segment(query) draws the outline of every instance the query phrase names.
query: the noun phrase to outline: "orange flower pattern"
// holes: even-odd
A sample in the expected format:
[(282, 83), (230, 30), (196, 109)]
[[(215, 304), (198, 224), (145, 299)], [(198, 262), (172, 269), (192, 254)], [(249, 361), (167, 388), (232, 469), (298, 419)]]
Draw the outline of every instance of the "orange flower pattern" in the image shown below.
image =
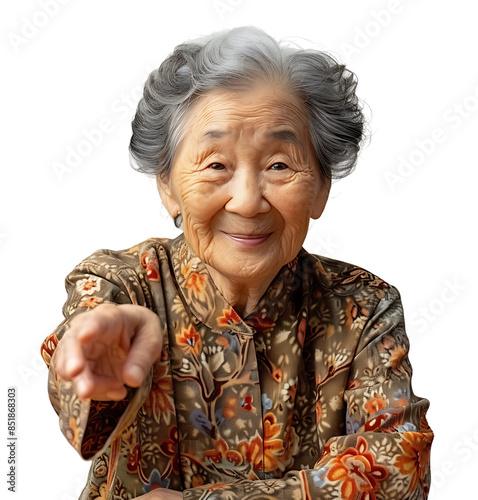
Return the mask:
[(146, 272), (146, 275), (149, 281), (160, 281), (160, 276), (159, 265), (158, 260), (154, 252), (149, 251), (142, 253), (141, 258), (141, 263)]
[(264, 438), (262, 439), (256, 435), (247, 442), (244, 441), (238, 444), (238, 449), (243, 457), (256, 469), (262, 470), (266, 472), (272, 472), (283, 468), (281, 458), (284, 454), (284, 442), (280, 437), (281, 425), (276, 422), (276, 418), (271, 412), (265, 415), (263, 422), (264, 424)]
[(410, 481), (409, 492), (415, 491), (419, 483), (425, 490), (427, 488), (424, 482), (430, 466), (431, 437), (427, 434), (423, 433), (409, 432), (403, 433), (403, 440), (399, 443), (403, 450), (404, 454), (397, 456), (395, 460), (394, 465), (399, 468), (402, 474), (410, 476)]
[(168, 372), (168, 365), (162, 362), (156, 363), (152, 381), (152, 386), (143, 406), (145, 411), (148, 416), (152, 416), (158, 424), (162, 422), (169, 424), (171, 415), (174, 413), (174, 401), (172, 396), (173, 392), (173, 384), (171, 376)]
[(199, 355), (202, 351), (202, 341), (201, 337), (194, 327), (192, 325), (187, 329), (183, 329), (180, 335), (178, 336), (177, 341), (178, 345), (182, 346), (189, 349), (197, 355)]
[(203, 456), (210, 459), (216, 463), (220, 463), (224, 459), (236, 465), (242, 464), (243, 460), (243, 456), (238, 451), (234, 450), (229, 450), (226, 441), (221, 438), (215, 442), (215, 446), (213, 450), (208, 450), (204, 452)]
[(199, 273), (193, 270), (194, 265), (191, 261), (189, 263), (181, 265), (181, 273), (185, 279), (185, 286), (195, 294), (200, 294), (203, 290), (206, 280), (206, 275), (203, 273)]
[[(176, 240), (152, 239), (123, 251), (100, 250), (79, 264), (67, 278), (68, 300), (64, 307), (65, 319), (42, 345), (42, 356), (49, 367), (49, 389), (51, 401), (60, 418), (60, 427), (72, 445), (84, 458), (92, 459), (91, 470), (81, 500), (95, 498), (130, 499), (160, 487), (182, 490), (185, 500), (208, 497), (221, 500), (288, 498), (357, 500), (426, 498), (430, 487), (429, 456), (433, 435), (425, 419), (428, 402), (413, 395), (410, 384), (411, 370), (400, 298), (396, 289), (369, 272), (352, 265), (308, 254), (305, 250), (279, 272), (254, 310), (242, 319), (218, 291), (205, 267), (180, 235)], [(79, 401), (71, 383), (56, 378), (54, 353), (74, 314), (85, 314), (99, 303), (132, 303), (148, 307), (158, 314), (165, 334), (162, 354), (141, 387), (129, 390), (123, 402)]]
[(101, 297), (98, 297), (92, 296), (90, 297), (86, 297), (81, 300), (78, 306), (79, 307), (84, 307), (89, 309), (93, 309), (103, 301)]
[(217, 319), (218, 323), (222, 325), (230, 325), (239, 324), (241, 321), (241, 319), (234, 309), (230, 308), (232, 309), (222, 311), (222, 316)]
[(46, 338), (42, 344), (41, 349), (41, 354), (44, 361), (49, 368), (51, 361), (51, 357), (56, 348), (58, 344), (58, 340), (57, 336), (55, 332), (54, 332)]
[(379, 482), (383, 481), (388, 477), (388, 472), (386, 468), (375, 464), (375, 456), (369, 451), (367, 441), (360, 435), (357, 441), (357, 448), (349, 448), (331, 460), (329, 469), (327, 473), (327, 478), (331, 481), (339, 481), (341, 484), (340, 490), (342, 500), (375, 500)]
[(384, 400), (380, 395), (374, 395), (374, 396), (367, 400), (364, 405), (365, 409), (366, 410), (368, 414), (372, 415), (378, 412), (387, 408), (387, 404)]

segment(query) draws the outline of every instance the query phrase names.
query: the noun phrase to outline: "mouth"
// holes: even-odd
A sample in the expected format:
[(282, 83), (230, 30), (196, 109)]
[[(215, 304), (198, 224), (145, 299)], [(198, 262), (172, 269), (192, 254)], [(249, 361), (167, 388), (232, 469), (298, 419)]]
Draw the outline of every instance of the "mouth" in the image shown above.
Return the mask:
[(272, 233), (256, 234), (241, 234), (225, 233), (229, 238), (238, 243), (244, 246), (250, 247), (257, 246), (261, 244), (267, 240)]

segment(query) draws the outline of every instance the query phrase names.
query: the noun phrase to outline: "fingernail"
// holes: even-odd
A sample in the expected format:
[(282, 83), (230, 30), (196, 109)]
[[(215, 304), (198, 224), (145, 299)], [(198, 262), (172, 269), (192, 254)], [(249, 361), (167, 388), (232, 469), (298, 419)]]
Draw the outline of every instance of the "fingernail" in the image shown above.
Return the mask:
[(84, 381), (83, 380), (79, 380), (76, 384), (76, 390), (78, 397), (80, 397), (82, 400), (84, 397), (85, 392), (86, 394), (86, 385)]
[(66, 363), (66, 370), (69, 375), (72, 375), (77, 369), (78, 364), (76, 360), (77, 359), (71, 358), (73, 359), (68, 359)]
[(143, 372), (142, 368), (137, 365), (132, 365), (129, 369), (129, 373), (131, 378), (135, 380), (138, 384), (141, 384), (143, 380), (144, 376), (144, 372)]

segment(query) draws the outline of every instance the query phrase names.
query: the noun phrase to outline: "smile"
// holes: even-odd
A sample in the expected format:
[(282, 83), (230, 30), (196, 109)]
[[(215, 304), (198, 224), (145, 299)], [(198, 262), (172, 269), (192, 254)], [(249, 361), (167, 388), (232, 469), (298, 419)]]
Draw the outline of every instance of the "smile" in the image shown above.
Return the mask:
[(257, 246), (261, 244), (267, 240), (272, 233), (252, 235), (244, 234), (235, 234), (225, 233), (227, 236), (236, 242), (244, 246), (250, 247)]

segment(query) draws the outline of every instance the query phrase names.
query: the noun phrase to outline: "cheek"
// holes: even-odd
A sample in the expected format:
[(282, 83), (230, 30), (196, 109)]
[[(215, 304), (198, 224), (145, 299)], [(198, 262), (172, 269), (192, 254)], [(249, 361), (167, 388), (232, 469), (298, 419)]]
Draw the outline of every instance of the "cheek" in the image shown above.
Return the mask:
[(298, 203), (293, 205), (289, 205), (286, 210), (281, 210), (281, 214), (284, 226), (282, 240), (282, 246), (301, 247), (307, 233), (310, 219), (310, 214), (308, 208), (302, 203)]
[(199, 183), (195, 184), (193, 183), (181, 189), (178, 197), (182, 208), (183, 218), (190, 218), (193, 223), (208, 223), (214, 216), (224, 205), (226, 201), (224, 197), (220, 193), (209, 187), (207, 189)]
[(270, 191), (270, 199), (275, 207), (281, 214), (284, 220), (299, 223), (308, 221), (312, 214), (315, 198), (315, 183), (312, 177), (310, 181), (293, 183), (280, 189)]
[(279, 202), (276, 206), (283, 220), (284, 227), (281, 239), (281, 245), (284, 251), (293, 253), (298, 251), (302, 246), (307, 235), (313, 204), (305, 186), (302, 191), (296, 192), (294, 197), (290, 197), (282, 196)]
[[(291, 241), (291, 245), (292, 243), (295, 247), (297, 244), (301, 245), (306, 236), (308, 229), (310, 218), (302, 211), (301, 213), (291, 214), (290, 217), (285, 219), (284, 232)], [(301, 241), (298, 243), (299, 239)]]

